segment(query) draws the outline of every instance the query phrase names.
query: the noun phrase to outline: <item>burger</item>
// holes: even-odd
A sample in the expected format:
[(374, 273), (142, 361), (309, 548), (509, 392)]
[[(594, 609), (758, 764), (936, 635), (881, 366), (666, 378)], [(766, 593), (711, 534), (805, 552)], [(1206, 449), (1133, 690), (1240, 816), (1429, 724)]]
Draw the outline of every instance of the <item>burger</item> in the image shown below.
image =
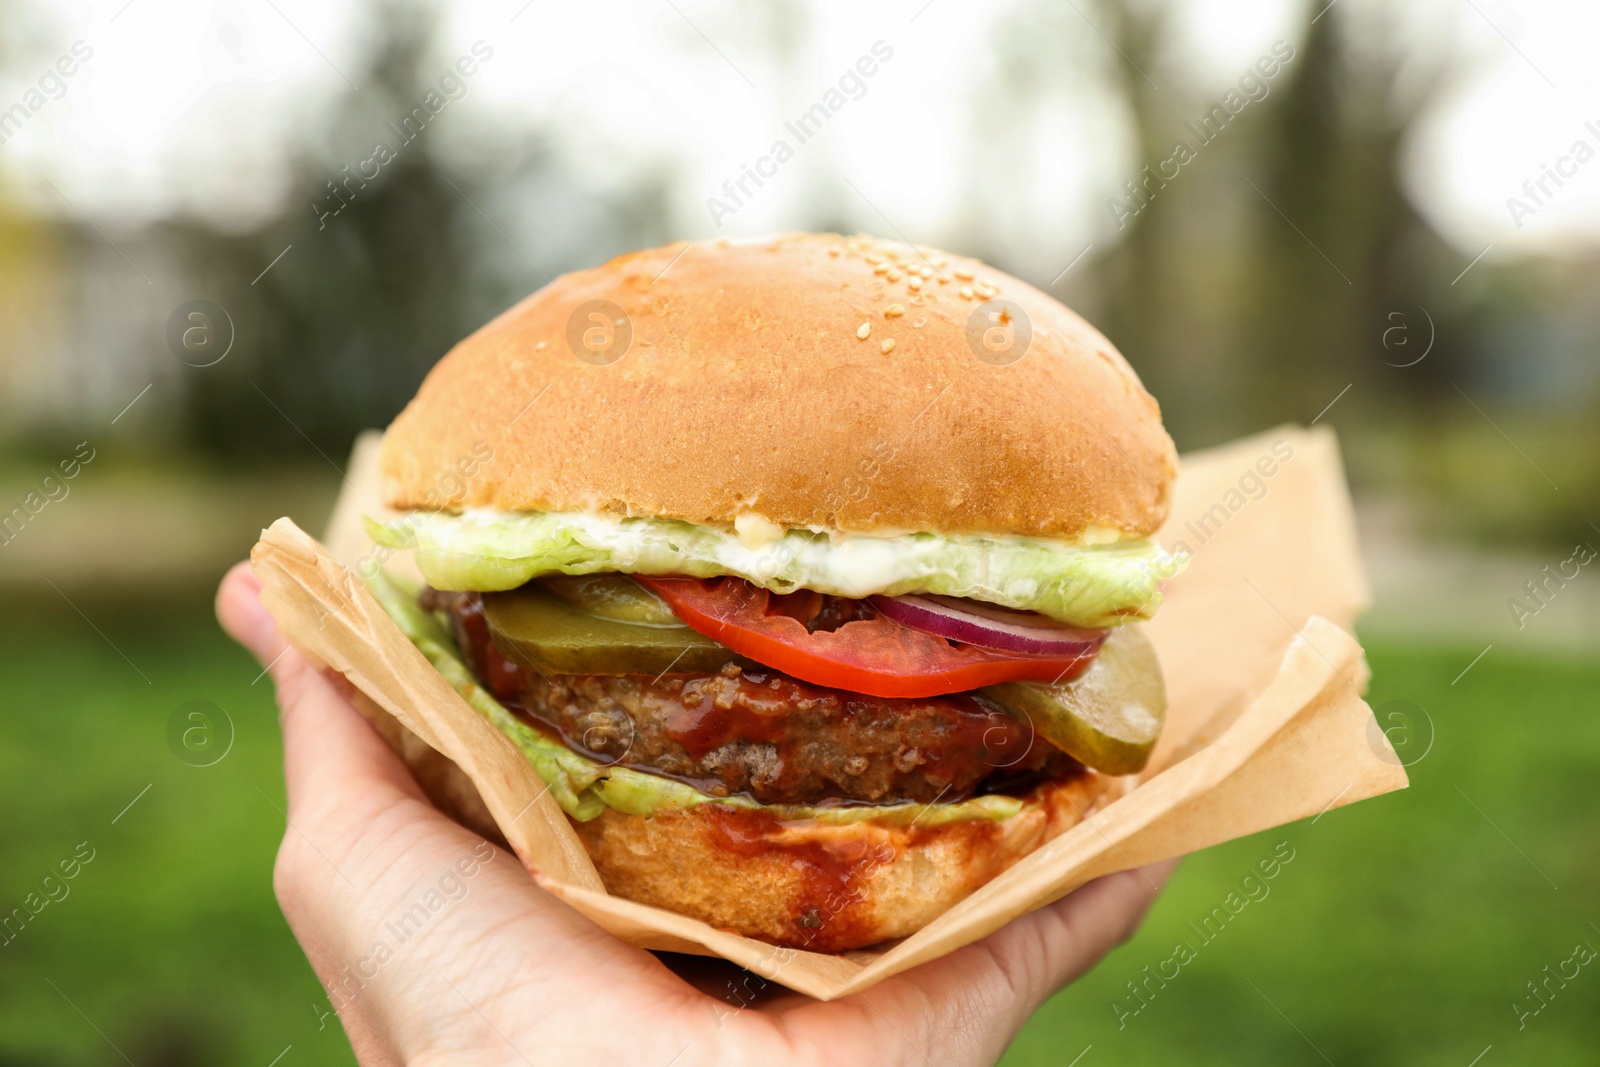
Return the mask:
[(1166, 516), (1177, 460), (1155, 401), (1102, 334), (1048, 295), (969, 258), (864, 236), (788, 235), (751, 242), (677, 243), (561, 277), (462, 341), (440, 361), (382, 440), (382, 497), (399, 516), (366, 524), (382, 550), (411, 549), (423, 586), (368, 568), (379, 602), (453, 686), (524, 754), (583, 842), (609, 892), (781, 945), (834, 953), (903, 937), (1126, 790), (1156, 744), (1166, 706), (1158, 661), (1138, 625), (1158, 607), (1161, 581), (1181, 565), (1151, 538)]

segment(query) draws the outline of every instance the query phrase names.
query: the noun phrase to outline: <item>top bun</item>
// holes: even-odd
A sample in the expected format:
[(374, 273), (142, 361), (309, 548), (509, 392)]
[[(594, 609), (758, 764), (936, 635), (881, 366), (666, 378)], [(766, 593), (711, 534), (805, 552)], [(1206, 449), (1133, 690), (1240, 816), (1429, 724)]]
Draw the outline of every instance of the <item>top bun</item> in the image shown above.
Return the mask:
[(1177, 458), (1155, 402), (1111, 342), (1051, 296), (972, 259), (872, 238), (798, 234), (753, 241), (684, 242), (619, 257), (602, 266), (564, 275), (459, 343), (433, 370), (385, 436), (382, 454), (385, 501), (398, 508), (582, 511), (676, 519), (724, 528), (750, 512), (780, 526), (845, 532), (1022, 535), (1064, 537), (1153, 534), (1166, 516)]

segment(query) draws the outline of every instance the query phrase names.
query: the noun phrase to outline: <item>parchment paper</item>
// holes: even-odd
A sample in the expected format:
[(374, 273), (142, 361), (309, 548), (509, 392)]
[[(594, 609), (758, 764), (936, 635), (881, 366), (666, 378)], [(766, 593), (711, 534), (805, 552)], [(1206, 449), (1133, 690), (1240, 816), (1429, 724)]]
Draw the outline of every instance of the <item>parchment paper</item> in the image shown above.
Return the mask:
[(370, 699), (369, 714), (393, 716), (384, 732), (393, 744), (422, 742), (456, 763), (475, 784), (488, 815), (538, 883), (623, 940), (642, 947), (720, 956), (819, 1000), (845, 995), (958, 948), (1101, 875), (1176, 856), (1402, 787), (1408, 779), (1361, 697), (1368, 675), (1361, 649), (1347, 630), (1368, 601), (1343, 472), (1332, 431), (1285, 427), (1184, 458), (1171, 518), (1159, 536), (1169, 549), (1182, 545), (1193, 554), (1188, 571), (1166, 584), (1167, 601), (1147, 629), (1161, 659), (1171, 701), (1162, 741), (1134, 789), (1040, 848), (909, 938), (888, 947), (836, 956), (770, 946), (680, 915), (607, 895), (581, 843), (523, 755), (460, 698), (386, 616), (357, 575), (363, 562), (405, 571), (410, 560), (374, 549), (360, 526), (361, 514), (386, 515), (377, 499), (376, 432), (358, 441), (324, 547), (285, 518), (266, 530), (252, 554), (267, 609), (300, 650), (345, 676)]

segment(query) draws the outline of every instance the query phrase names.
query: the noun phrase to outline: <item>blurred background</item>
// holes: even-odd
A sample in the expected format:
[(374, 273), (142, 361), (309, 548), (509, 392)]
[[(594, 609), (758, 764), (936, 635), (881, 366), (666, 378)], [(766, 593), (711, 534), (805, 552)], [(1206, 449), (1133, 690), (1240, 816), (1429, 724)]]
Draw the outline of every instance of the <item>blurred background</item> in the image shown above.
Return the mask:
[[(1376, 602), (1361, 631), (1375, 674), (1370, 701), (1411, 767), (1412, 790), (1215, 849), (1186, 863), (1140, 935), (1035, 1017), (1007, 1063), (1590, 1063), (1600, 1036), (1600, 972), (1575, 962), (1600, 947), (1600, 816), (1592, 799), (1600, 765), (1600, 580), (1587, 564), (1600, 546), (1600, 71), (1591, 58), (1600, 11), (1576, 1), (1178, 0), (839, 5), (674, 0), (616, 4), (106, 0), (0, 0), (0, 731), (0, 921), (0, 1001), (0, 1064), (349, 1064), (350, 1051), (271, 897), (270, 863), (283, 827), (278, 741), (268, 683), (216, 630), (208, 599), (221, 572), (280, 514), (316, 531), (328, 516), (355, 433), (390, 421), (448, 345), (548, 279), (642, 246), (787, 229), (865, 231), (974, 254), (1053, 293), (1105, 330), (1141, 374), (1184, 452), (1288, 422), (1333, 425), (1344, 449)], [(1138, 999), (1129, 986), (1276, 849), (1296, 858), (1173, 983)], [(224, 710), (226, 745), (212, 762), (176, 758), (168, 730), (194, 700)], [(782, 139), (793, 151), (751, 196), (729, 189)], [(832, 117), (802, 144), (786, 126), (821, 101)]]

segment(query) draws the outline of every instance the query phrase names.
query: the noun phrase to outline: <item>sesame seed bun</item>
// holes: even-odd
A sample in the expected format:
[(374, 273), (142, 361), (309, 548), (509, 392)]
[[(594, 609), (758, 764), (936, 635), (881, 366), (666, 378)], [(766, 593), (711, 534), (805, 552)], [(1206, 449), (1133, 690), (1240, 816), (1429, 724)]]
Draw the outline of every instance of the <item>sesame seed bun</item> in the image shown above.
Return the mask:
[(1090, 530), (1152, 535), (1167, 513), (1177, 457), (1154, 400), (1108, 340), (1052, 297), (972, 259), (862, 237), (790, 235), (760, 241), (682, 243), (620, 257), (602, 266), (562, 276), (462, 341), (437, 365), (385, 436), (382, 454), (385, 502), (397, 508), (581, 511), (677, 519), (722, 528), (751, 512), (782, 527), (870, 533), (932, 532), (1074, 538)]

